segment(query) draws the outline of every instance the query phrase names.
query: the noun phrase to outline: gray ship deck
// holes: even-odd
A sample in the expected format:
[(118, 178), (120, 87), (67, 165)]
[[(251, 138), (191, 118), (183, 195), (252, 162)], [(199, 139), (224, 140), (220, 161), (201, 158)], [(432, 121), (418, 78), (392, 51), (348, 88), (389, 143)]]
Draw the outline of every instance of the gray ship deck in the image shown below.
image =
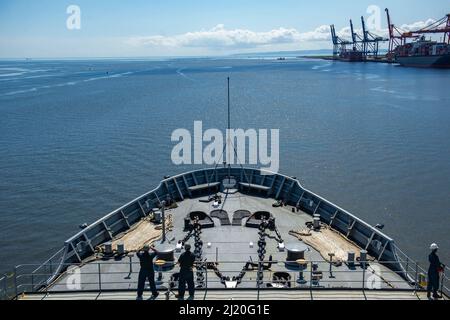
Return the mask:
[[(258, 229), (245, 227), (245, 218), (240, 226), (234, 226), (230, 225), (222, 226), (219, 219), (213, 218), (215, 227), (202, 230), (201, 238), (204, 244), (203, 249), (203, 258), (210, 262), (219, 261), (218, 267), (224, 276), (237, 276), (251, 256), (253, 262), (258, 262), (257, 243), (259, 238)], [(381, 289), (412, 289), (409, 283), (396, 273), (378, 262), (371, 262), (363, 277), (363, 268), (357, 265), (351, 268), (344, 263), (340, 267), (332, 266), (333, 276), (330, 278), (329, 265), (315, 249), (309, 246), (305, 257), (308, 262), (315, 261), (319, 266), (319, 270), (323, 272), (323, 278), (314, 288), (362, 288), (363, 284), (371, 277), (370, 281), (379, 280)], [(121, 259), (97, 260), (85, 264), (80, 267), (82, 291), (99, 290), (100, 285), (102, 290), (129, 290), (136, 287), (138, 266), (138, 259), (134, 256), (130, 258), (133, 263), (132, 272), (130, 272), (129, 256)], [(230, 195), (222, 194), (224, 200), (221, 209), (227, 211), (229, 220), (232, 221), (232, 215), (236, 210), (263, 211), (268, 211), (275, 217), (278, 230), (285, 243), (300, 243), (298, 239), (288, 234), (290, 230), (303, 228), (307, 222), (312, 222), (312, 216), (303, 212), (292, 212), (291, 207), (271, 207), (275, 200), (268, 198), (264, 198), (247, 195), (238, 192)], [(173, 230), (168, 233), (167, 237), (173, 244), (187, 236), (183, 230), (184, 220), (188, 212), (199, 211), (209, 213), (217, 208), (213, 207), (212, 202), (208, 203), (201, 202), (197, 199), (189, 199), (179, 202), (177, 208), (165, 212), (173, 216)], [(271, 255), (275, 262), (270, 269), (264, 272), (264, 286), (271, 282), (274, 271), (288, 272), (291, 276), (291, 288), (309, 288), (309, 270), (304, 271), (305, 284), (297, 284), (299, 270), (285, 267), (286, 251), (279, 251), (275, 240), (268, 239), (266, 258)], [(47, 290), (56, 292), (65, 291), (72, 274), (64, 274)], [(257, 288), (256, 275), (256, 270), (247, 272), (238, 288)], [(213, 270), (208, 270), (207, 279), (207, 288), (225, 289)], [(160, 289), (165, 291), (170, 274), (177, 272), (177, 266), (172, 270), (164, 273)], [(224, 290), (216, 293), (208, 293), (209, 299), (221, 294), (229, 295)], [(293, 298), (304, 293), (298, 292), (287, 295)], [(256, 293), (247, 293), (243, 296), (253, 297)], [(249, 242), (254, 242), (254, 247), (250, 249)], [(410, 292), (403, 295), (414, 297)], [(188, 243), (194, 245), (192, 237)], [(356, 294), (362, 297), (362, 291)], [(328, 294), (323, 293), (323, 298)], [(263, 295), (268, 296), (267, 291)], [(100, 297), (108, 297), (107, 294)]]

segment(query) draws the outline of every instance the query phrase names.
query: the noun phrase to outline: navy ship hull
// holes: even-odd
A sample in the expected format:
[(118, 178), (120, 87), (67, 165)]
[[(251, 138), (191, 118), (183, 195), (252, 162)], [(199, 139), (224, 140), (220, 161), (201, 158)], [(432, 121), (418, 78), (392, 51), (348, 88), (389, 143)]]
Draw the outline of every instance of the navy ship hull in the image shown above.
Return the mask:
[(410, 67), (436, 68), (450, 68), (450, 53), (445, 55), (415, 56), (407, 56), (403, 57), (397, 56), (395, 61), (403, 66)]

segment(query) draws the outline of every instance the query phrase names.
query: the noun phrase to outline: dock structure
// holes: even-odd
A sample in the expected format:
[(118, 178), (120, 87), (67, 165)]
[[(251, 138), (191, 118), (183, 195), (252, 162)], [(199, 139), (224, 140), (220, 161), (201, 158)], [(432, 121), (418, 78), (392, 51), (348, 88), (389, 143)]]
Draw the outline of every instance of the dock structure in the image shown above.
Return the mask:
[(379, 36), (368, 30), (363, 16), (361, 16), (362, 32), (362, 36), (355, 31), (352, 20), (350, 19), (350, 24), (351, 40), (347, 40), (343, 39), (337, 35), (334, 24), (330, 26), (333, 46), (333, 53), (334, 59), (339, 60), (353, 62), (360, 62), (372, 60), (378, 60), (382, 58), (379, 53), (380, 43), (389, 41), (389, 39)]

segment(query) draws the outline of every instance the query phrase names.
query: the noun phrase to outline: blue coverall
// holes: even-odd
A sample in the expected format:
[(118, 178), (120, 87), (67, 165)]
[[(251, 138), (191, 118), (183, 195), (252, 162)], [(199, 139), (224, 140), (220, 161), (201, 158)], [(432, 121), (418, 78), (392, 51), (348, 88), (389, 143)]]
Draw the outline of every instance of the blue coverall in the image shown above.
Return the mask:
[(195, 260), (195, 255), (189, 251), (185, 251), (185, 252), (181, 254), (178, 261), (180, 265), (179, 286), (179, 298), (183, 298), (185, 293), (186, 285), (187, 283), (190, 297), (193, 297), (195, 292), (194, 280), (193, 269), (192, 270)]
[(153, 260), (157, 254), (147, 252), (138, 252), (137, 255), (140, 261), (140, 270), (138, 280), (138, 285), (137, 296), (142, 297), (145, 285), (145, 281), (148, 279), (153, 296), (157, 295), (157, 291), (154, 278), (155, 276), (153, 264)]
[(438, 297), (439, 283), (439, 269), (443, 267), (437, 255), (435, 250), (430, 253), (429, 258), (429, 263), (430, 263), (428, 271), (428, 277), (427, 294), (429, 298), (431, 296), (431, 292), (433, 292), (433, 296), (434, 298)]

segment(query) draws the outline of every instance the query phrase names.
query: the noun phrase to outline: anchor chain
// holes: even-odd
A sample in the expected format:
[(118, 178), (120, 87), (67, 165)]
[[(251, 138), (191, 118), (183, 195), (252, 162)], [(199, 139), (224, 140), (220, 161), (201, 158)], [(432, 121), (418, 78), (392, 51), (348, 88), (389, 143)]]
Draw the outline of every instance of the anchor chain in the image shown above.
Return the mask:
[(266, 229), (267, 229), (269, 225), (268, 221), (264, 220), (262, 220), (262, 221), (258, 228), (259, 228), (259, 232), (258, 232), (260, 239), (259, 237), (258, 244), (258, 255), (259, 261), (258, 265), (257, 280), (258, 285), (263, 285), (264, 267), (263, 263), (265, 259), (267, 241), (266, 243)]
[(214, 271), (216, 275), (220, 280), (222, 284), (224, 284), (228, 281), (236, 281), (238, 285), (239, 284), (240, 284), (248, 269), (248, 265), (249, 263), (246, 264), (241, 271), (238, 276), (234, 276), (230, 278), (229, 276), (224, 276), (217, 266), (217, 264), (213, 262), (209, 262), (211, 263), (207, 263), (207, 268), (210, 269), (214, 270)]
[(182, 241), (181, 239), (181, 243), (184, 244), (189, 241), (189, 240), (192, 236), (193, 235), (193, 231), (191, 230), (183, 239)]
[(194, 244), (195, 247), (194, 252), (196, 263), (197, 261), (196, 274), (197, 278), (196, 279), (197, 283), (197, 287), (204, 287), (205, 278), (204, 274), (205, 270), (205, 266), (202, 262), (202, 252), (203, 242), (201, 239), (201, 232), (202, 234), (201, 227), (198, 217), (194, 220), (193, 228)]

